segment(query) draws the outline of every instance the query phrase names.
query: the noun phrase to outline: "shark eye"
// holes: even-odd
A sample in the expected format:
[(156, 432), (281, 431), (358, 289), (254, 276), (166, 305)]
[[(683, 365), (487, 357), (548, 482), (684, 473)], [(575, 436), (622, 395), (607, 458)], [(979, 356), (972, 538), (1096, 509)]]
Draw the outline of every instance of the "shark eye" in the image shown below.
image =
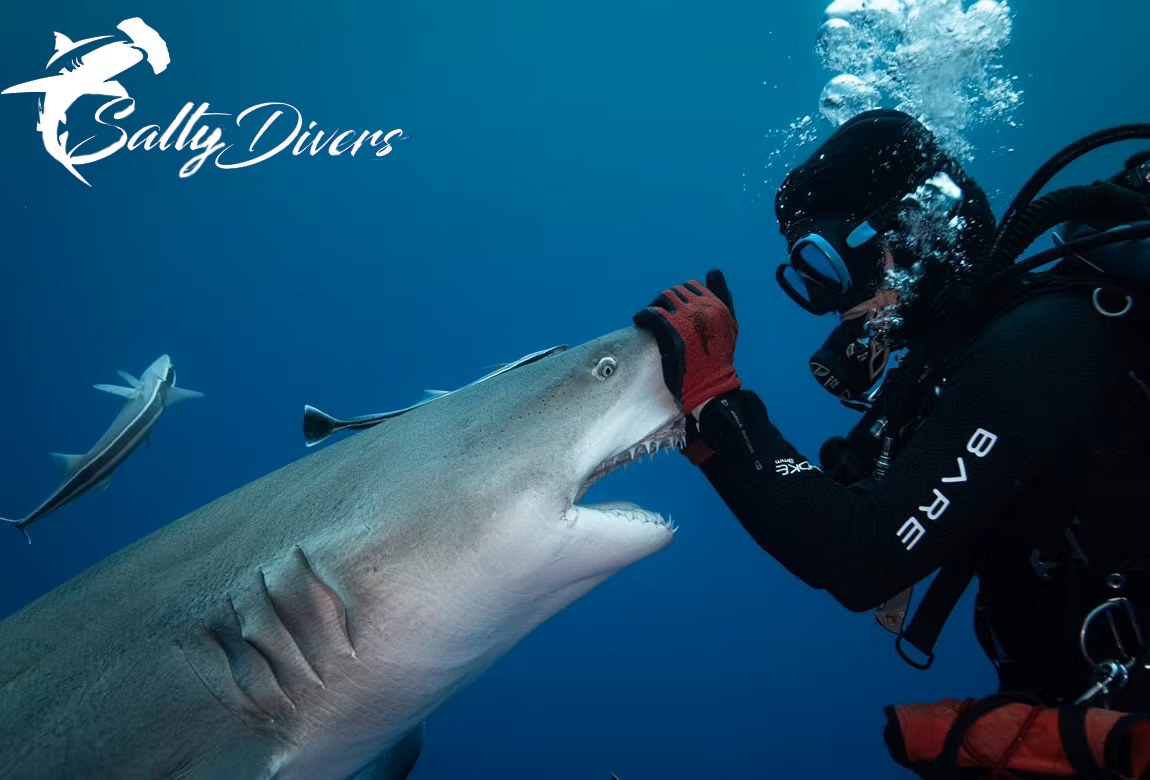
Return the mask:
[(592, 373), (599, 380), (604, 381), (615, 373), (617, 363), (614, 358), (608, 356), (600, 359), (597, 364)]

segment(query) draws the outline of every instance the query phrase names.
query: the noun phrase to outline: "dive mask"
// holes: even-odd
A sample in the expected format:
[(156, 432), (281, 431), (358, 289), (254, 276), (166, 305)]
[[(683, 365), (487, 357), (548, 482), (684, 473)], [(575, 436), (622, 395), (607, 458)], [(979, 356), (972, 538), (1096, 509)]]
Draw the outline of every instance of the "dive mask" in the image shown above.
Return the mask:
[[(846, 253), (835, 247), (838, 241), (832, 230), (823, 230), (804, 234), (792, 244), (789, 251), (789, 262), (780, 265), (776, 272), (776, 281), (788, 296), (803, 309), (813, 314), (820, 315), (845, 308), (846, 295), (853, 285), (852, 275), (842, 256)], [(857, 249), (879, 233), (868, 221), (864, 221), (850, 232), (843, 242), (845, 251)]]
[[(879, 268), (880, 250), (871, 251), (862, 248), (881, 234), (923, 221), (923, 214), (940, 226), (953, 227), (963, 200), (962, 191), (945, 172), (940, 171), (909, 192), (893, 197), (848, 231), (842, 221), (830, 219), (816, 222), (789, 246), (789, 262), (777, 267), (776, 281), (788, 296), (804, 310), (817, 315), (843, 311), (851, 305), (867, 298), (874, 291), (856, 289), (861, 285), (872, 284), (874, 279), (852, 277), (851, 267), (858, 273), (869, 274)], [(868, 255), (874, 262), (868, 265)]]

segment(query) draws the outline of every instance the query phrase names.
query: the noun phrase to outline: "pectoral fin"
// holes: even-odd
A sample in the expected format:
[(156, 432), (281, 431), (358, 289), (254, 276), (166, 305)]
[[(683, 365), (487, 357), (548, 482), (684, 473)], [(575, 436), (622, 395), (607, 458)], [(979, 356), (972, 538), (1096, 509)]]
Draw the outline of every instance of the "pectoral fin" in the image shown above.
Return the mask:
[(89, 88), (90, 90), (87, 94), (125, 98), (129, 96), (126, 90), (118, 81), (112, 80)]
[(31, 93), (47, 93), (59, 86), (61, 77), (59, 76), (49, 76), (9, 87), (0, 92), (0, 94)]
[(379, 757), (346, 780), (406, 780), (414, 767), (421, 753), (424, 739), (425, 724), (420, 724)]
[(107, 384), (94, 384), (93, 388), (121, 396), (128, 399), (133, 399), (138, 395), (138, 391), (134, 388), (123, 387)]
[(165, 406), (170, 406), (180, 401), (199, 398), (202, 398), (204, 394), (200, 392), (192, 390), (170, 386), (165, 393), (164, 397), (165, 401)]

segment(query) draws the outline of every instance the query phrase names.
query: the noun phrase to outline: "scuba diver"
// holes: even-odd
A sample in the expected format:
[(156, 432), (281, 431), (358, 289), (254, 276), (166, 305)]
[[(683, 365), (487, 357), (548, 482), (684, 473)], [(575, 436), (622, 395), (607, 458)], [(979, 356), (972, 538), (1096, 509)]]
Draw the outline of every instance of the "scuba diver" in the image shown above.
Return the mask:
[[(1058, 172), (1089, 151), (1119, 141), (1150, 138), (1150, 125), (1131, 125), (1097, 133), (1061, 151), (1026, 183), (998, 226), (986, 195), (921, 123), (898, 111), (879, 109), (852, 118), (786, 177), (776, 196), (776, 217), (789, 251), (775, 278), (796, 305), (814, 315), (838, 314), (838, 324), (809, 362), (816, 381), (863, 417), (849, 433), (824, 442), (817, 467), (778, 431), (760, 397), (742, 385), (733, 363), (738, 326), (731, 294), (720, 270), (667, 290), (633, 318), (659, 342), (665, 382), (688, 417), (687, 455), (701, 470), (749, 535), (791, 573), (854, 611), (872, 610), (908, 664), (928, 669), (943, 624), (972, 579), (978, 578), (975, 635), (998, 672), (999, 694), (988, 698), (888, 707), (885, 737), (893, 758), (926, 778), (1021, 770), (1026, 776), (1140, 777), (1150, 766), (1150, 657), (1140, 631), (1150, 618), (1150, 527), (1144, 481), (1150, 467), (1150, 269), (1150, 153), (1137, 154), (1116, 177), (1037, 196)], [(913, 617), (905, 622), (913, 585), (937, 572)], [(1038, 238), (1055, 227), (1055, 247), (1014, 262)]]

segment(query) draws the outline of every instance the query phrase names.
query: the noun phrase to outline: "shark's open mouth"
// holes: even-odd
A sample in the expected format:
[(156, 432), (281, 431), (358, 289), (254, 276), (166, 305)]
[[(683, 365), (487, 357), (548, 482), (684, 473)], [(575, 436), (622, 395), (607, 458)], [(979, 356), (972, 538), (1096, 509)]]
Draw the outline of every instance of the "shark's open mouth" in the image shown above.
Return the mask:
[[(685, 418), (678, 416), (665, 425), (649, 434), (636, 444), (608, 458), (594, 468), (582, 484), (573, 501), (576, 505), (596, 482), (606, 475), (635, 461), (640, 460), (646, 455), (653, 459), (658, 452), (679, 449), (686, 445)], [(657, 523), (670, 527), (670, 523), (657, 514), (644, 510), (632, 504), (614, 502), (589, 506), (610, 515), (616, 515), (623, 519)]]

